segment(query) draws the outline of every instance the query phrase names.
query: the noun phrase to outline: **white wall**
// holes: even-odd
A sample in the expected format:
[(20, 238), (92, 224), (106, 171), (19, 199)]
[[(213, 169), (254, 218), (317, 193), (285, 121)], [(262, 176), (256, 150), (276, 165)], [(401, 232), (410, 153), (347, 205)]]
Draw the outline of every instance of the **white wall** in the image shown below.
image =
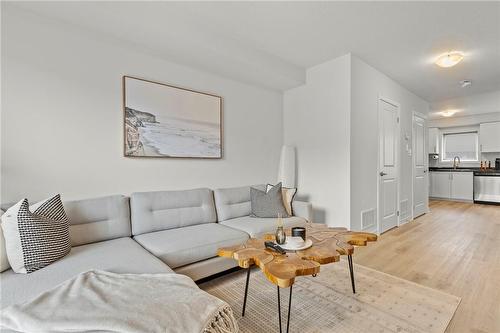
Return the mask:
[[(26, 196), (33, 200), (41, 199), (52, 193), (62, 193), (65, 199), (81, 198), (118, 193), (127, 194), (134, 191), (184, 189), (198, 187), (223, 187), (275, 181), (277, 173), (280, 149), (282, 144), (282, 97), (280, 93), (244, 84), (162, 60), (116, 40), (111, 40), (63, 23), (46, 19), (9, 7), (2, 12), (2, 138), (1, 193), (3, 202), (10, 202)], [(123, 154), (122, 103), (121, 77), (126, 74), (222, 95), (224, 103), (224, 156), (223, 160), (124, 158)]]
[[(351, 62), (351, 133), (350, 140), (351, 152), (350, 156), (351, 166), (351, 228), (355, 230), (361, 230), (361, 211), (377, 208), (378, 156), (378, 98), (382, 96), (396, 102), (400, 105), (400, 126), (401, 132), (400, 143), (400, 203), (407, 204), (408, 210), (406, 214), (402, 212), (401, 220), (410, 218), (412, 204), (412, 156), (407, 153), (406, 146), (407, 142), (411, 148), (412, 124), (412, 112), (416, 111), (427, 115), (429, 110), (428, 103), (409, 91), (387, 76), (353, 55)], [(406, 135), (410, 137), (409, 141), (404, 140)], [(369, 229), (369, 231), (376, 231), (373, 227)]]
[[(401, 106), (400, 123), (401, 131), (400, 174), (400, 201), (407, 206), (407, 210), (402, 212), (402, 220), (409, 220), (411, 216), (412, 198), (412, 157), (406, 149), (406, 143), (411, 149), (412, 123), (412, 115), (414, 110), (427, 116), (429, 109), (428, 103), (358, 58), (349, 54), (308, 69), (307, 74), (307, 81), (306, 85), (284, 92), (284, 138), (285, 144), (297, 146), (298, 174), (298, 186), (302, 195), (306, 195), (315, 205), (315, 222), (325, 222), (330, 225), (343, 226), (356, 230), (361, 230), (361, 211), (377, 208), (378, 156), (378, 98), (382, 96), (396, 102)], [(375, 226), (366, 230), (377, 231)]]
[(299, 191), (299, 196), (308, 198), (314, 205), (314, 222), (325, 222), (331, 225), (349, 227), (350, 199), (349, 137), (350, 127), (349, 113), (350, 103), (349, 95), (350, 83), (350, 54), (313, 67), (307, 70), (306, 84), (297, 88), (289, 90), (284, 93), (284, 144), (296, 146), (297, 150), (297, 183)]

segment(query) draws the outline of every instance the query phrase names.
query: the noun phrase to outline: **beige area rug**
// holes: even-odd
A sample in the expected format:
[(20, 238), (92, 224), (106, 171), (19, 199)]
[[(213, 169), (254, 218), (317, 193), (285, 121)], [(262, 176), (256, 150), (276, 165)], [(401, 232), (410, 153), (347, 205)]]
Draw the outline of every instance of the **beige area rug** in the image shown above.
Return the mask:
[[(297, 277), (293, 288), (290, 332), (310, 333), (315, 332), (357, 333), (388, 332), (406, 332), (431, 333), (444, 332), (460, 303), (460, 298), (359, 265), (355, 265), (356, 295), (352, 294), (347, 261), (321, 266), (321, 270), (317, 277)], [(200, 287), (215, 296), (229, 303), (235, 312), (242, 333), (279, 332), (278, 321), (277, 291), (276, 286), (267, 280), (258, 268), (252, 268), (245, 317), (241, 316), (246, 274), (243, 270), (203, 283)], [(286, 328), (289, 288), (281, 289), (281, 303), (283, 328)]]

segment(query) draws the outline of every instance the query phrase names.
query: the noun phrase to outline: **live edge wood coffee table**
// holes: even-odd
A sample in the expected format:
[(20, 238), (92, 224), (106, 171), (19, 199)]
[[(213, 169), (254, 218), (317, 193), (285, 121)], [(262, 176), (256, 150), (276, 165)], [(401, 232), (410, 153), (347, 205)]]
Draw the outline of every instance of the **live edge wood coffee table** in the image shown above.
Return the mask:
[[(349, 231), (344, 228), (330, 228), (322, 224), (308, 223), (306, 227), (306, 238), (311, 239), (313, 243), (312, 247), (304, 250), (288, 252), (283, 255), (265, 248), (264, 241), (274, 241), (274, 234), (267, 234), (258, 239), (252, 238), (243, 244), (235, 246), (218, 249), (218, 256), (231, 258), (237, 261), (240, 267), (247, 269), (247, 273), (243, 304), (242, 316), (244, 316), (248, 291), (251, 265), (255, 265), (259, 267), (269, 281), (277, 285), (279, 320), (280, 333), (282, 329), (281, 321), (280, 288), (289, 288), (289, 300), (286, 333), (289, 329), (291, 304), (292, 298), (292, 287), (296, 277), (309, 275), (316, 276), (320, 271), (320, 265), (338, 262), (341, 255), (347, 255), (353, 293), (355, 293), (355, 284), (352, 257), (354, 246), (364, 246), (369, 242), (377, 240), (377, 235), (370, 233)], [(290, 236), (290, 230), (286, 230), (286, 235)]]

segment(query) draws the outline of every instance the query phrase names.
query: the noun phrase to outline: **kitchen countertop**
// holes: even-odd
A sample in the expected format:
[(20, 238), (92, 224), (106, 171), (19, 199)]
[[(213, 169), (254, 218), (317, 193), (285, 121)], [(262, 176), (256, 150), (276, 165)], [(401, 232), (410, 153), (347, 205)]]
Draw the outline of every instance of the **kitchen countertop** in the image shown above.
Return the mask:
[(464, 167), (453, 168), (447, 167), (429, 167), (429, 171), (434, 172), (473, 172), (475, 176), (500, 176), (500, 170), (491, 169), (483, 171), (480, 170), (480, 168), (476, 168), (472, 167), (468, 168)]
[(438, 172), (473, 172), (478, 171), (481, 169), (479, 168), (470, 168), (460, 167), (456, 168), (448, 167), (429, 167), (429, 171)]

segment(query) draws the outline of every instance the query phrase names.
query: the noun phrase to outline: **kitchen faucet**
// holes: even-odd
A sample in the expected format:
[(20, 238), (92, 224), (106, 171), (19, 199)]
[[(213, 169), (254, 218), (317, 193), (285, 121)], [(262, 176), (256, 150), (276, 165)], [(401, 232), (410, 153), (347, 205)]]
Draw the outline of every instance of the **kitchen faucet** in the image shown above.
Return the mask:
[(453, 162), (453, 168), (455, 169), (459, 166), (461, 161), (460, 162), (460, 158), (459, 156), (455, 156)]

